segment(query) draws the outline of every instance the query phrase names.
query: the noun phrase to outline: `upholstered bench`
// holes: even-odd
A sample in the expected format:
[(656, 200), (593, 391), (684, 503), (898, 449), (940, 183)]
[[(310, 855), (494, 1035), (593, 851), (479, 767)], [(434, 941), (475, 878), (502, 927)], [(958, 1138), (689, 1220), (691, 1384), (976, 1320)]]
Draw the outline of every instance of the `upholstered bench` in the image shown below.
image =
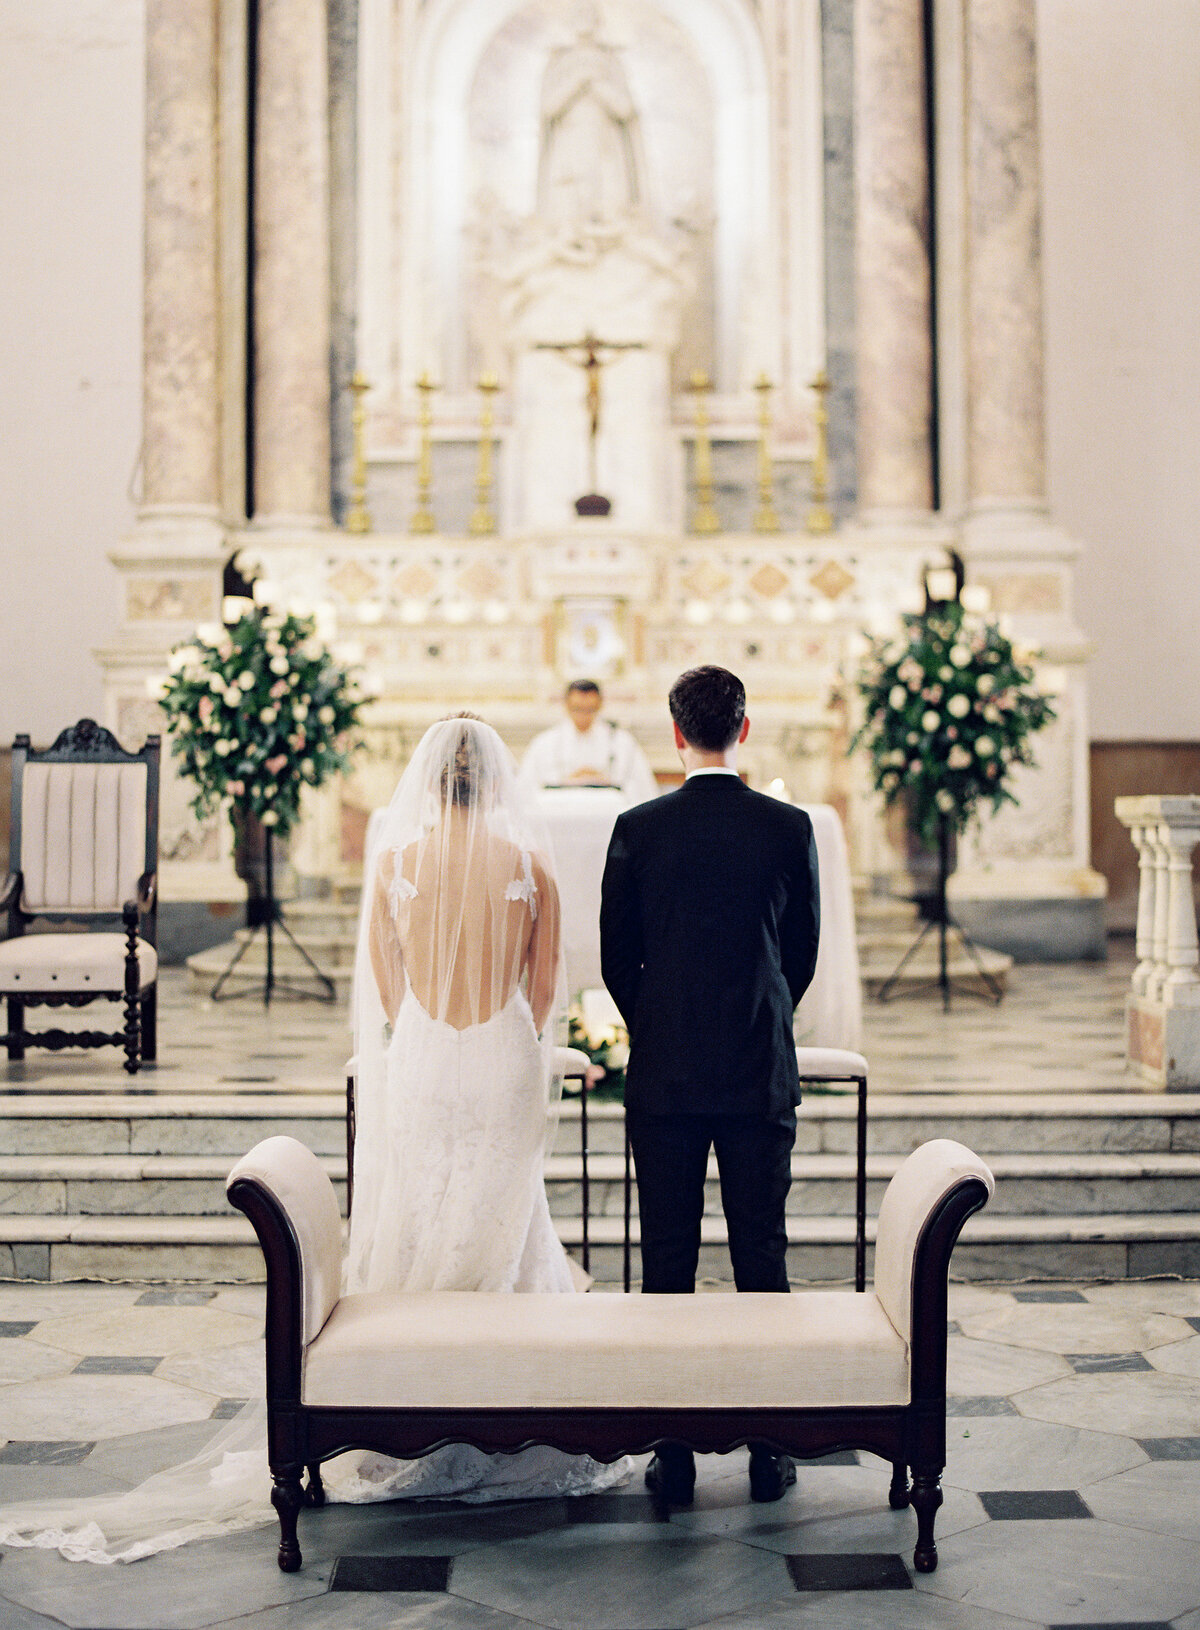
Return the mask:
[(316, 1158), (301, 1143), (282, 1135), (262, 1142), (235, 1166), (227, 1182), (228, 1199), (251, 1218), (264, 1252), (267, 1270), (266, 1348), (269, 1457), (281, 1530), (278, 1563), (287, 1572), (302, 1565), (296, 1527), (308, 1468), (308, 1503), (323, 1503), (320, 1462), (355, 1447), (411, 1458), (453, 1440), (498, 1453), (541, 1442), (608, 1461), (670, 1440), (721, 1453), (753, 1440), (806, 1459), (843, 1449), (867, 1449), (892, 1463), (891, 1505), (915, 1507), (918, 1529), (914, 1565), (922, 1573), (937, 1567), (933, 1530), (945, 1457), (947, 1281), (951, 1253), (965, 1219), (985, 1204), (994, 1187), (987, 1166), (965, 1147), (945, 1139), (927, 1143), (907, 1158), (889, 1184), (878, 1218), (874, 1291), (808, 1290), (790, 1295), (704, 1293), (693, 1298), (605, 1294), (384, 1293), (340, 1296), (342, 1227), (332, 1186)]

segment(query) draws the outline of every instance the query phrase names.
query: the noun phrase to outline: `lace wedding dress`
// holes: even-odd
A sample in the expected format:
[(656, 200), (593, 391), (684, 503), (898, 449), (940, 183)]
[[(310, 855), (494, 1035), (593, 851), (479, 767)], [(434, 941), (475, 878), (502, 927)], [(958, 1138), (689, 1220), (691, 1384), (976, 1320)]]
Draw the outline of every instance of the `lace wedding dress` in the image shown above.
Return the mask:
[[(495, 732), (475, 719), (453, 719), (431, 727), (406, 770), (374, 842), (363, 896), (353, 998), (358, 1075), (353, 1209), (345, 1273), (347, 1291), (458, 1290), (574, 1293), (577, 1281), (551, 1221), (541, 1171), (558, 1084), (554, 1079), (554, 1018), (565, 1011), (557, 890), (532, 806), (517, 786), (511, 757)], [(0, 1507), (0, 1544), (56, 1548), (70, 1560), (128, 1561), (188, 1542), (272, 1521), (264, 1402), (254, 1402), (199, 1455), (121, 1495)], [(489, 1455), (466, 1445), (449, 1445), (413, 1462), (355, 1451), (322, 1468), (328, 1500), (358, 1502), (421, 1497), (476, 1501), (573, 1495), (612, 1487), (628, 1479), (629, 1461), (607, 1465), (537, 1445), (510, 1455)]]

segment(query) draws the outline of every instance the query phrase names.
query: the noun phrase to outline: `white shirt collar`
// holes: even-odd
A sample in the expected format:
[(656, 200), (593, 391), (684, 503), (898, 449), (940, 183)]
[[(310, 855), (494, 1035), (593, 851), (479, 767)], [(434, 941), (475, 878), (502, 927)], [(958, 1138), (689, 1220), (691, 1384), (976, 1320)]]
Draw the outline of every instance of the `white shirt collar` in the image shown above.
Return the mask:
[(712, 766), (695, 768), (686, 772), (685, 781), (701, 776), (724, 775), (739, 777), (739, 772), (734, 768), (727, 766)]

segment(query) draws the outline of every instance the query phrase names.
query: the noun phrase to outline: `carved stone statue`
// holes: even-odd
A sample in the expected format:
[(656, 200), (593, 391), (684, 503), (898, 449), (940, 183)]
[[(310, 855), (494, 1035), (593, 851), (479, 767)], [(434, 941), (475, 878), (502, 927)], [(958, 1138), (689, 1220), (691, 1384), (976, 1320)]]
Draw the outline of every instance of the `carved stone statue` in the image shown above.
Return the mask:
[(552, 52), (543, 77), (541, 100), (541, 140), (538, 177), (538, 217), (552, 228), (587, 226), (615, 222), (643, 208), (644, 201), (637, 111), (618, 54), (599, 37), (600, 20), (593, 4), (581, 6), (575, 41)]

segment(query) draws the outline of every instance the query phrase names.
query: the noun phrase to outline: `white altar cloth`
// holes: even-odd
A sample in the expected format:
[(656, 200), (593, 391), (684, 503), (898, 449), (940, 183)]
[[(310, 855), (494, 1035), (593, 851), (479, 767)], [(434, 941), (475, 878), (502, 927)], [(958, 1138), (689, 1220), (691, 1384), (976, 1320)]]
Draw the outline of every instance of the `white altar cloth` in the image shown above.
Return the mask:
[(545, 789), (537, 795), (538, 807), (546, 822), (551, 841), (561, 903), (563, 939), (568, 992), (572, 1000), (582, 989), (601, 986), (599, 919), (602, 878), (608, 846), (615, 820), (630, 802), (618, 789), (581, 786)]
[(812, 819), (818, 855), (821, 902), (821, 929), (817, 966), (812, 984), (796, 1010), (795, 1032), (798, 1045), (861, 1051), (862, 1038), (862, 999), (851, 875), (846, 841), (840, 817), (832, 806), (823, 804), (801, 805)]

